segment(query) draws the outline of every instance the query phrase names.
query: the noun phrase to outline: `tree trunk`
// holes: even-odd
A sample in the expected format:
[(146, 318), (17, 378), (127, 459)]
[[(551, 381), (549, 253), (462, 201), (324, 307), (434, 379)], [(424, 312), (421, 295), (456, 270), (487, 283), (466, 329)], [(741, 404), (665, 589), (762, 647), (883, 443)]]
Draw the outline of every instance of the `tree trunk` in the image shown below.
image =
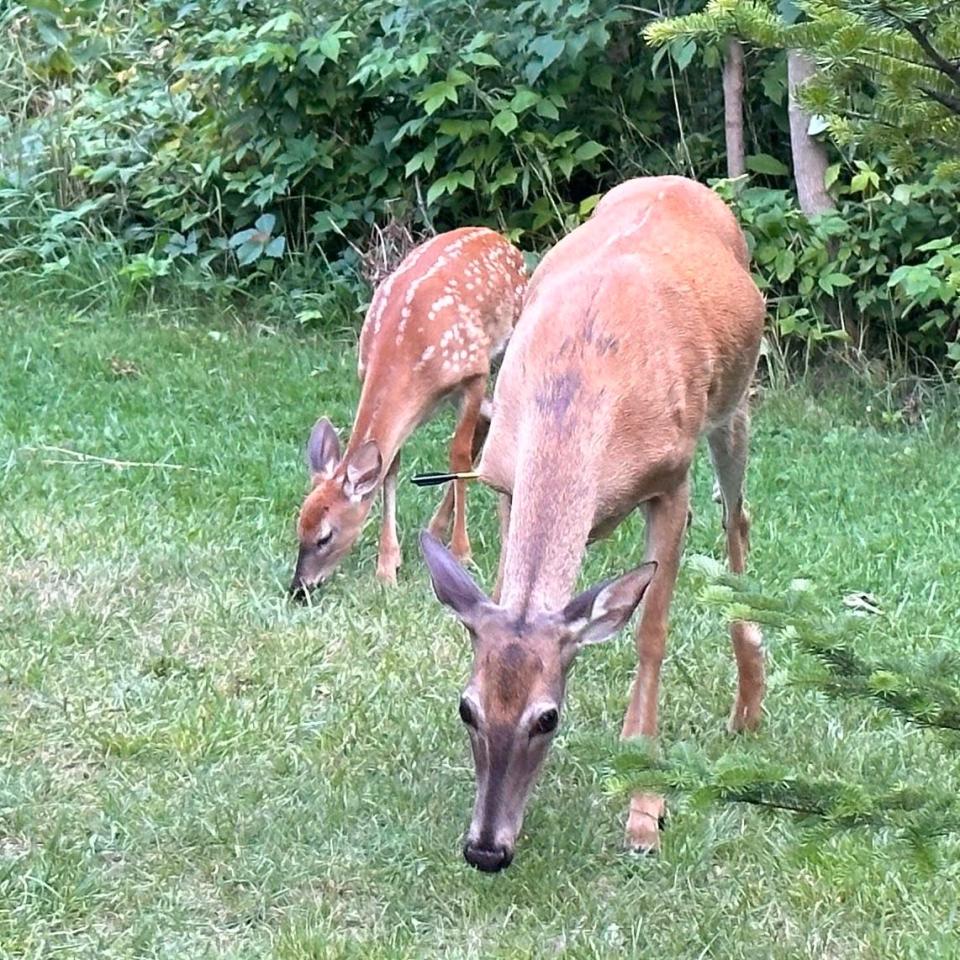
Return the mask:
[[(796, 92), (816, 71), (812, 60), (799, 50), (787, 50), (788, 81), (788, 107), (794, 175), (800, 209), (809, 216), (835, 209), (835, 205), (825, 186), (825, 177), (828, 164), (828, 157), (825, 145), (808, 134), (811, 115), (798, 104)], [(858, 352), (862, 346), (864, 333), (857, 320), (851, 297), (841, 290), (835, 298), (827, 298), (824, 302), (825, 314), (832, 324), (843, 328), (851, 345)], [(836, 255), (837, 245), (835, 240), (828, 243), (827, 249), (831, 257)]]
[(800, 208), (805, 214), (812, 215), (833, 209), (835, 205), (824, 184), (828, 160), (824, 144), (810, 136), (808, 131), (811, 115), (797, 103), (796, 89), (804, 84), (815, 72), (813, 61), (802, 52), (790, 49), (787, 53), (788, 83), (788, 107), (794, 175)]
[(731, 179), (745, 174), (745, 157), (743, 117), (744, 69), (744, 56), (741, 42), (734, 37), (728, 37), (726, 41), (723, 69), (723, 86), (727, 171), (727, 176)]

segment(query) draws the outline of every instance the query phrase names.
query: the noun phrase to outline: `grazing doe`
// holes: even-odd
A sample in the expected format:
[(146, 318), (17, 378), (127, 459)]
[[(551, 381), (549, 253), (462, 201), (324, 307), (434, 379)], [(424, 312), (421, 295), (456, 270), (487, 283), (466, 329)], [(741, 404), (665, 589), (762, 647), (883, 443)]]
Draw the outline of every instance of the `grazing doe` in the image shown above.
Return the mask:
[[(494, 394), (492, 424), (476, 474), (501, 494), (502, 553), (495, 600), (489, 599), (439, 542), (424, 532), (420, 541), (437, 595), (471, 631), (474, 655), (472, 675), (460, 701), (460, 714), (470, 734), (476, 773), (476, 802), (463, 853), (480, 870), (497, 871), (511, 862), (527, 798), (559, 723), (568, 671), (578, 651), (619, 631), (646, 595), (635, 641), (639, 663), (621, 736), (656, 736), (659, 678), (667, 631), (667, 618), (687, 522), (689, 469), (699, 437), (705, 433), (722, 495), (728, 557), (732, 571), (744, 571), (749, 525), (742, 498), (748, 441), (747, 390), (758, 359), (765, 303), (749, 274), (747, 247), (737, 222), (721, 200), (706, 187), (678, 176), (629, 180), (603, 196), (592, 217), (550, 250), (531, 278), (522, 314), (504, 359)], [(588, 541), (608, 534), (639, 505), (646, 517), (646, 564), (571, 598)], [(728, 727), (735, 731), (753, 727), (760, 721), (765, 673), (759, 628), (739, 621), (731, 629), (740, 682)], [(657, 850), (664, 803), (660, 797), (639, 793), (632, 796), (626, 830), (628, 844), (635, 850)]]
[[(336, 431), (326, 418), (316, 422), (307, 445), (307, 459), (313, 485), (301, 508), (298, 525), (299, 553), (290, 591), (299, 598), (327, 578), (355, 542), (380, 486), (383, 490), (383, 512), (377, 572), (379, 579), (394, 584), (401, 557), (395, 523), (395, 493), (401, 446), (445, 397), (461, 396), (461, 412), (449, 451), (453, 471), (469, 471), (476, 454), (475, 442), (486, 432), (481, 413), (491, 360), (505, 347), (519, 313), (526, 281), (523, 255), (500, 235), (486, 228), (464, 228), (438, 235), (414, 249), (376, 289), (360, 335), (358, 372), (363, 386), (349, 442), (342, 454)], [(470, 547), (465, 523), (465, 481), (457, 481), (437, 510), (429, 529), (444, 536), (453, 513), (452, 551), (460, 560), (469, 556)]]

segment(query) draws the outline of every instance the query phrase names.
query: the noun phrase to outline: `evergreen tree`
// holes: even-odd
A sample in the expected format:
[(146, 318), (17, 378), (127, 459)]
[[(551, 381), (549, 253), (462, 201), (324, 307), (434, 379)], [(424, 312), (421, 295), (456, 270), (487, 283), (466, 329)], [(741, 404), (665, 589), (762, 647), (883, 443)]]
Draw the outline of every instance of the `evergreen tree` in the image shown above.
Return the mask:
[[(806, 821), (814, 820), (830, 831), (855, 827), (891, 828), (916, 848), (928, 852), (929, 843), (944, 834), (960, 834), (960, 800), (928, 783), (879, 786), (827, 776), (814, 779), (797, 774), (788, 764), (758, 762), (748, 747), (737, 747), (713, 763), (691, 745), (681, 744), (659, 759), (643, 744), (625, 740), (614, 761), (613, 785), (626, 790), (642, 789), (684, 795), (699, 803), (746, 804), (792, 814)], [(701, 600), (722, 610), (730, 620), (755, 620), (811, 655), (825, 668), (818, 676), (803, 678), (809, 688), (837, 699), (870, 701), (890, 710), (890, 721), (902, 720), (942, 734), (946, 762), (955, 762), (960, 728), (960, 652), (947, 650), (913, 663), (901, 659), (891, 662), (870, 660), (855, 652), (856, 640), (863, 629), (863, 619), (852, 615), (830, 616), (805, 582), (798, 582), (781, 597), (769, 597), (749, 583), (724, 572), (709, 558), (700, 558), (697, 567), (706, 584), (701, 591)]]
[(799, 91), (800, 101), (814, 119), (811, 130), (826, 129), (840, 146), (854, 146), (866, 153), (880, 152), (889, 158), (890, 165), (906, 174), (920, 166), (927, 147), (953, 158), (940, 163), (941, 174), (960, 171), (960, 162), (954, 159), (960, 150), (960, 3), (915, 0), (757, 0), (710, 0), (704, 12), (654, 22), (644, 33), (654, 46), (674, 40), (695, 38), (720, 44), (731, 35), (758, 47), (804, 52), (816, 66), (816, 73)]

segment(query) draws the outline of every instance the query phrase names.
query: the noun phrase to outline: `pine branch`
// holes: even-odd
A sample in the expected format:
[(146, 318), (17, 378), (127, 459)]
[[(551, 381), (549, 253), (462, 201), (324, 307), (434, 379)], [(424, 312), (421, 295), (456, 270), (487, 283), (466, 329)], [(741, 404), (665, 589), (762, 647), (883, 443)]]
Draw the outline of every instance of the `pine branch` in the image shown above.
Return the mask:
[(703, 602), (721, 609), (729, 620), (753, 621), (779, 632), (782, 637), (813, 656), (828, 669), (827, 677), (814, 682), (819, 689), (833, 697), (870, 700), (919, 726), (960, 732), (960, 657), (951, 651), (936, 654), (925, 662), (871, 660), (856, 654), (853, 644), (864, 627), (862, 618), (832, 612), (803, 581), (778, 597), (766, 596), (749, 582), (718, 571), (712, 558), (692, 558), (691, 568), (706, 581), (699, 592)]
[(925, 95), (959, 116), (960, 116), (960, 98), (936, 91), (926, 86), (919, 87)]
[(933, 45), (918, 23), (908, 21), (897, 18), (904, 28), (916, 41), (941, 72), (952, 79), (960, 87), (960, 66), (945, 58)]
[(647, 790), (687, 796), (693, 803), (744, 804), (769, 811), (789, 813), (801, 819), (815, 819), (838, 831), (861, 827), (896, 829), (902, 838), (915, 843), (960, 832), (960, 801), (951, 794), (927, 787), (898, 786), (893, 789), (826, 779), (808, 779), (756, 760), (741, 752), (733, 752), (713, 762), (687, 745), (676, 746), (663, 761), (654, 759), (645, 748), (626, 740), (614, 758), (612, 784), (616, 792)]

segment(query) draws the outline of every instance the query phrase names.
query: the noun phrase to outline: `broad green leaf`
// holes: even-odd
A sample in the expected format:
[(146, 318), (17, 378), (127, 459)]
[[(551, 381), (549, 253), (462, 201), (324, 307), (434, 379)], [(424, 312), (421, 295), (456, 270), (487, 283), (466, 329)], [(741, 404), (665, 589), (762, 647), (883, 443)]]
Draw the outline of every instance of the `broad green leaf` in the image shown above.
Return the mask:
[(779, 160), (771, 155), (766, 153), (756, 154), (748, 155), (745, 160), (745, 164), (748, 170), (758, 173), (777, 176), (789, 174), (787, 166)]
[(908, 183), (902, 183), (895, 186), (892, 193), (893, 199), (897, 202), (906, 205), (911, 201), (915, 185)]
[(432, 204), (448, 190), (449, 184), (448, 177), (445, 176), (434, 182), (428, 189), (426, 200), (428, 204)]
[(527, 88), (519, 88), (513, 97), (510, 102), (510, 108), (516, 113), (521, 113), (533, 106), (537, 105), (542, 101), (540, 95)]
[(510, 133), (518, 127), (518, 120), (516, 114), (511, 110), (503, 110), (494, 116), (491, 122), (494, 127), (506, 135)]
[(264, 248), (262, 244), (255, 242), (248, 242), (241, 245), (236, 252), (238, 262), (240, 266), (246, 266), (258, 259), (263, 253)]
[(580, 145), (574, 152), (574, 159), (578, 162), (584, 162), (594, 158), (603, 152), (606, 148), (595, 141), (591, 140)]
[(775, 268), (777, 279), (782, 283), (787, 281), (792, 275), (794, 271), (796, 259), (794, 253), (789, 249), (783, 249), (778, 254), (775, 261)]
[(536, 38), (530, 45), (530, 50), (538, 55), (542, 61), (541, 65), (542, 69), (546, 69), (556, 61), (564, 50), (565, 42), (550, 35), (544, 35)]
[(426, 53), (419, 51), (409, 58), (409, 65), (411, 70), (417, 77), (422, 74), (429, 64), (429, 59)]
[(551, 100), (543, 99), (536, 104), (535, 112), (540, 116), (552, 120), (558, 120), (560, 115), (557, 107)]
[(465, 54), (465, 59), (469, 62), (481, 67), (501, 67), (500, 61), (495, 57), (488, 53), (481, 51), (476, 52)]
[(589, 78), (590, 83), (595, 87), (608, 91), (612, 90), (613, 71), (607, 64), (601, 64), (596, 66), (590, 71)]
[(329, 31), (320, 38), (319, 49), (326, 57), (334, 62), (337, 62), (340, 54), (341, 46), (340, 40), (336, 33)]
[(602, 194), (595, 194), (586, 198), (580, 202), (578, 210), (580, 217), (586, 217), (591, 213), (601, 198)]
[(697, 44), (694, 39), (690, 38), (677, 42), (671, 43), (670, 48), (671, 55), (681, 72), (687, 68), (692, 60), (697, 48)]
[(954, 241), (952, 236), (948, 236), (935, 239), (918, 246), (917, 249), (924, 252), (928, 251), (944, 249), (953, 245)]

